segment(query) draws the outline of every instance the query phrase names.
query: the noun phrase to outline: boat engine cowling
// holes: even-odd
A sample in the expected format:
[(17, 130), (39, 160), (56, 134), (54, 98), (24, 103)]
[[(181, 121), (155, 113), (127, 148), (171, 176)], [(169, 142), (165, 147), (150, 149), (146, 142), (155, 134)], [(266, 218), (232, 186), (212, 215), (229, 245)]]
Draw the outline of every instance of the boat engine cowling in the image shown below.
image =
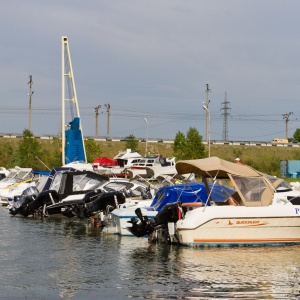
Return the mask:
[(125, 197), (123, 193), (117, 192), (109, 192), (105, 193), (102, 193), (93, 201), (79, 205), (74, 209), (74, 213), (81, 219), (86, 218), (93, 216), (96, 212), (101, 211), (105, 211), (105, 213), (108, 209), (110, 211), (118, 207), (119, 204), (121, 204), (125, 203)]
[(138, 218), (131, 218), (130, 224), (131, 222), (133, 227), (126, 227), (134, 236), (140, 237), (151, 234), (161, 226), (172, 222), (175, 223), (181, 218), (181, 214), (179, 213), (180, 209), (180, 203), (170, 203), (165, 205), (161, 211), (152, 219), (150, 219), (146, 216), (143, 216), (140, 208), (136, 208), (135, 212)]
[(32, 186), (24, 190), (20, 196), (15, 196), (14, 198), (12, 207), (9, 209), (9, 213), (13, 215), (15, 215), (19, 213), (22, 209), (24, 207), (31, 202), (34, 201), (39, 193), (38, 189), (36, 187)]

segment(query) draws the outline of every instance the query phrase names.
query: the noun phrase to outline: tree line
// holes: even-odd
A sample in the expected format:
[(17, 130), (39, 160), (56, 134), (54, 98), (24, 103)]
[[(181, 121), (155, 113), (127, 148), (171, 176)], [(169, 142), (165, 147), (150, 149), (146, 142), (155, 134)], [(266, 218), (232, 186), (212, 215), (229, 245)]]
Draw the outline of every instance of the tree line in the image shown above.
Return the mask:
[[(39, 170), (51, 169), (62, 165), (62, 160), (61, 137), (55, 137), (51, 140), (44, 140), (36, 139), (30, 130), (24, 129), (22, 139), (0, 139), (0, 149), (1, 153), (0, 160), (0, 166), (8, 169), (15, 166), (28, 167)], [(286, 147), (260, 147), (238, 146), (211, 145), (210, 154), (229, 161), (233, 161), (235, 157), (240, 157), (243, 163), (249, 165), (258, 170), (273, 175), (280, 176), (280, 164), (282, 160), (300, 160), (300, 150)], [(207, 145), (203, 144), (202, 138), (197, 129), (190, 127), (186, 134), (182, 132), (178, 131), (172, 145), (168, 145), (168, 150), (164, 147), (160, 148), (162, 155), (174, 156), (177, 160), (199, 159), (208, 157), (208, 152)], [(143, 147), (144, 143), (137, 140), (133, 134), (125, 137), (125, 142), (114, 142), (99, 143), (92, 139), (85, 140), (85, 147), (87, 159), (89, 163), (93, 162), (95, 158), (107, 155), (108, 149), (110, 157), (114, 156), (121, 150), (131, 149), (140, 153), (143, 153), (139, 147)], [(294, 135), (295, 140), (300, 141), (300, 129), (297, 129)], [(158, 154), (157, 151), (152, 153), (149, 151), (144, 155)], [(153, 150), (156, 144), (152, 144), (147, 148)]]
[[(0, 158), (0, 166), (11, 168), (15, 166), (26, 167), (30, 167), (34, 169), (52, 169), (53, 167), (62, 165), (62, 160), (61, 137), (54, 137), (51, 141), (51, 145), (47, 144), (43, 144), (40, 140), (36, 139), (33, 134), (29, 129), (25, 129), (22, 135), (22, 139), (19, 139), (15, 142), (0, 143), (0, 150), (2, 154)], [(178, 132), (175, 138), (173, 146), (173, 153), (177, 160), (182, 159), (193, 159), (206, 157), (207, 153), (200, 134), (196, 128), (190, 128), (185, 136), (182, 132)], [(101, 157), (103, 152), (101, 146), (91, 139), (87, 139), (85, 142), (85, 149), (87, 158), (87, 162), (92, 162), (97, 157)], [(125, 138), (125, 145), (123, 150), (130, 149), (134, 151), (139, 151), (139, 141), (132, 134)], [(151, 153), (146, 154), (151, 155)]]

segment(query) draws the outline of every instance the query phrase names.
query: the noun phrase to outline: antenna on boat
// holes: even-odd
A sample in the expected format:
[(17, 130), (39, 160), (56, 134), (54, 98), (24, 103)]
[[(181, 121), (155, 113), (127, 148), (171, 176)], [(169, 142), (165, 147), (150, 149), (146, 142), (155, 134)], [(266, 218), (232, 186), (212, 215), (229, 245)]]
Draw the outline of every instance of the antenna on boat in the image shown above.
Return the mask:
[[(82, 130), (82, 126), (81, 126), (79, 109), (75, 85), (72, 66), (69, 47), (68, 43), (68, 39), (66, 36), (62, 36), (62, 162), (63, 166), (68, 161), (73, 161), (75, 157), (78, 160), (82, 160), (85, 162), (87, 161)], [(69, 102), (71, 110), (71, 114), (73, 118), (73, 121), (66, 125), (65, 116), (65, 108), (66, 102)], [(65, 87), (66, 83), (68, 86), (68, 90), (69, 96), (70, 97), (66, 98), (66, 92)], [(72, 108), (75, 107), (76, 111), (76, 116), (74, 119)], [(68, 142), (66, 146), (66, 136), (67, 135)]]

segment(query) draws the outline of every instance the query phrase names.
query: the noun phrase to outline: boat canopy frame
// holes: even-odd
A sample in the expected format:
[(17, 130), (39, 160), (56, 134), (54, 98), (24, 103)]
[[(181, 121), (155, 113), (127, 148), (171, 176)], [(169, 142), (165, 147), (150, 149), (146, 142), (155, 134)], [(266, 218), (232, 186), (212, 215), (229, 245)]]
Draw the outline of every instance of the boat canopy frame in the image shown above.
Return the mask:
[(198, 176), (202, 176), (202, 180), (205, 184), (207, 191), (209, 191), (208, 180), (209, 178), (214, 181), (218, 179), (229, 179), (232, 185), (235, 189), (237, 193), (233, 196), (240, 205), (251, 206), (269, 206), (272, 202), (273, 196), (275, 189), (275, 185), (282, 181), (278, 180), (270, 181), (269, 175), (262, 173), (247, 165), (236, 164), (216, 157), (211, 157), (209, 158), (190, 160), (181, 160), (176, 163), (176, 169), (179, 174), (193, 173)]

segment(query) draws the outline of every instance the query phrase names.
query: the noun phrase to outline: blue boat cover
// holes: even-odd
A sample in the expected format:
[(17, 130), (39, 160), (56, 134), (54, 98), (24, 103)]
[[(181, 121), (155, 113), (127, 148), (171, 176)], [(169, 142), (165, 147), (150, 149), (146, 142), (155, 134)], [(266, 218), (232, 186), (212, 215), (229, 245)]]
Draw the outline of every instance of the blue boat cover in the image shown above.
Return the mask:
[[(197, 202), (201, 202), (205, 205), (208, 197), (205, 186), (203, 182), (193, 182), (186, 184), (179, 184), (172, 186), (166, 186), (162, 187), (157, 191), (153, 201), (150, 206), (151, 210), (160, 211), (166, 204), (170, 203), (179, 202), (184, 203)], [(212, 184), (209, 184), (209, 188), (212, 189), (211, 198), (215, 202), (224, 202), (236, 191), (228, 187), (216, 184), (212, 188)], [(206, 205), (210, 205), (209, 201)]]

